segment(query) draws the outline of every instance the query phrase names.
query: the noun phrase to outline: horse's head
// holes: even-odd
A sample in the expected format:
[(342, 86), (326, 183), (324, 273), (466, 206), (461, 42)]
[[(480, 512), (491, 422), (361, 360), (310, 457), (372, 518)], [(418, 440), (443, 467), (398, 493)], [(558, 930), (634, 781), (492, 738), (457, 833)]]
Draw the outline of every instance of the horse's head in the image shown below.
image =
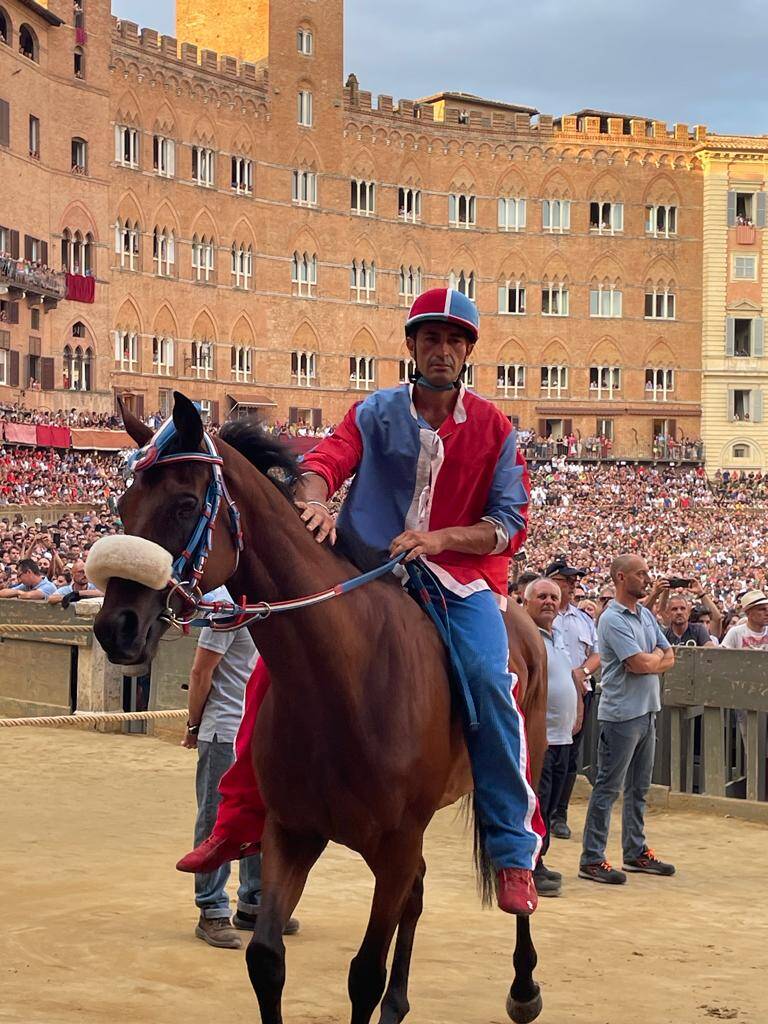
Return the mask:
[[(107, 580), (104, 601), (94, 625), (95, 634), (111, 662), (119, 664), (138, 664), (152, 658), (169, 622), (165, 615), (171, 564), (188, 548), (201, 518), (212, 471), (210, 463), (191, 461), (162, 461), (154, 464), (150, 464), (136, 473), (117, 504), (126, 536), (107, 538), (108, 544), (100, 552), (97, 545), (89, 558), (89, 572), (93, 571), (99, 581)], [(203, 452), (204, 426), (194, 403), (176, 391), (173, 412), (174, 433), (164, 452), (164, 458), (173, 454)], [(227, 526), (215, 531), (214, 540), (200, 585), (205, 591), (220, 585), (231, 575), (236, 547)], [(126, 430), (139, 448), (146, 447), (154, 432), (120, 403), (120, 408)], [(219, 512), (226, 524), (227, 510), (224, 506)]]

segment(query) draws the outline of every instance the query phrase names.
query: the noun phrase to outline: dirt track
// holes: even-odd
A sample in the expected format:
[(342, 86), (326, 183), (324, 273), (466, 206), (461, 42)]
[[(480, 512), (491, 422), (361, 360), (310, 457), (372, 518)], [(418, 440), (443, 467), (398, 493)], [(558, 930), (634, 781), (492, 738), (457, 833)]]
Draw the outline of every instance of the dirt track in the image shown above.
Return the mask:
[[(212, 949), (193, 937), (195, 914), (189, 878), (174, 872), (175, 858), (188, 848), (192, 827), (194, 754), (153, 739), (61, 731), (9, 730), (0, 735), (0, 773), (3, 811), (0, 844), (3, 926), (0, 936), (0, 1021), (16, 1024), (211, 1024), (257, 1024), (258, 1015), (241, 952)], [(767, 829), (757, 825), (713, 817), (653, 815), (649, 835), (661, 854), (675, 860), (680, 873), (673, 879), (631, 878), (626, 888), (609, 890), (575, 878), (578, 843), (556, 841), (549, 864), (565, 873), (564, 896), (544, 903), (534, 920), (545, 1006), (542, 1024), (699, 1024), (724, 1018), (748, 1024), (766, 1024), (765, 959), (768, 946)], [(481, 912), (475, 897), (468, 841), (452, 810), (441, 814), (427, 836), (427, 904), (417, 939), (409, 1020), (417, 1024), (501, 1024), (511, 973), (512, 922), (497, 912)], [(285, 1024), (346, 1024), (346, 969), (364, 929), (370, 891), (368, 870), (347, 850), (332, 848), (316, 867), (299, 910), (303, 933), (289, 941)]]

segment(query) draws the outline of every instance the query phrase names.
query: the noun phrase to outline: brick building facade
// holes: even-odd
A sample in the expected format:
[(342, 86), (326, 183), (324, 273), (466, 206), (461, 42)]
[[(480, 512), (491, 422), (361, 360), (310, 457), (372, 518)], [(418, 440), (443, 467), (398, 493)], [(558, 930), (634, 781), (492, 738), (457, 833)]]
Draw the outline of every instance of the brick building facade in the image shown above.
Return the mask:
[[(615, 454), (648, 456), (656, 435), (700, 437), (702, 378), (703, 174), (699, 153), (711, 140), (704, 129), (588, 110), (557, 118), (533, 110), (450, 93), (397, 103), (362, 91), (354, 75), (343, 84), (343, 0), (302, 0), (258, 0), (254, 27), (217, 3), (186, 5), (177, 20), (178, 40), (111, 18), (106, 0), (50, 0), (47, 9), (30, 0), (0, 0), (8, 38), (0, 57), (0, 176), (0, 226), (45, 242), (57, 270), (63, 254), (80, 274), (87, 259), (96, 279), (94, 304), (8, 292), (20, 321), (1, 325), (0, 397), (49, 406), (112, 409), (117, 390), (141, 413), (167, 408), (173, 387), (185, 391), (219, 421), (234, 409), (257, 408), (270, 420), (303, 419), (333, 424), (365, 390), (395, 384), (409, 372), (401, 325), (414, 293), (449, 281), (476, 298), (482, 331), (467, 381), (525, 427), (548, 433), (612, 434)], [(21, 54), (18, 28), (31, 27), (39, 49)], [(39, 118), (39, 155), (30, 155), (29, 116)], [(31, 376), (46, 387), (43, 391), (24, 390)]]

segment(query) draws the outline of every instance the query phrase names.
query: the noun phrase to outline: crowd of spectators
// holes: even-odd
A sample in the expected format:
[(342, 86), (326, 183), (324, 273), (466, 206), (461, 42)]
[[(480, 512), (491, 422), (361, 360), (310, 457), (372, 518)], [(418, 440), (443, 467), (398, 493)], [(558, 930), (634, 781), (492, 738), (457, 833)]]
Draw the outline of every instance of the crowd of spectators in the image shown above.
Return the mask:
[[(612, 439), (603, 434), (583, 437), (572, 432), (568, 434), (555, 436), (543, 436), (530, 429), (518, 430), (518, 441), (526, 458), (530, 460), (541, 460), (566, 457), (577, 460), (605, 460), (613, 457), (614, 448)], [(703, 459), (704, 449), (702, 441), (685, 437), (680, 438), (659, 434), (653, 439), (652, 450), (653, 458), (678, 462), (685, 461), (699, 461)]]
[(67, 426), (77, 428), (110, 429), (122, 429), (122, 423), (119, 417), (114, 413), (83, 412), (74, 408), (67, 410), (55, 411), (40, 409), (30, 409), (20, 404), (6, 405), (0, 404), (0, 426), (5, 423), (15, 423), (35, 425)]
[(63, 297), (66, 290), (66, 276), (64, 272), (58, 273), (40, 261), (33, 261), (15, 258), (8, 252), (0, 252), (0, 274), (7, 281), (21, 289), (34, 287), (58, 296)]
[[(612, 558), (621, 553), (641, 553), (657, 575), (689, 578), (702, 584), (725, 613), (737, 606), (739, 596), (750, 589), (765, 589), (768, 572), (768, 474), (719, 470), (709, 479), (701, 465), (580, 461), (564, 454), (531, 462), (531, 509), (528, 542), (516, 558), (515, 573), (538, 572), (561, 556), (587, 572), (583, 584), (588, 599), (597, 601)], [(72, 562), (92, 539), (93, 521), (118, 529), (115, 498), (122, 491), (122, 455), (6, 445), (0, 448), (0, 519), (3, 507), (87, 503), (93, 510), (91, 518), (69, 517), (63, 532), (63, 571), (71, 571)], [(2, 582), (6, 586), (16, 575), (21, 531), (37, 529), (33, 510), (0, 528), (0, 539), (6, 540)], [(118, 425), (112, 417), (3, 408), (0, 414), (11, 422), (71, 423), (76, 415), (102, 426)], [(275, 436), (316, 437), (330, 433), (332, 428), (297, 424), (276, 424), (270, 429)], [(72, 554), (65, 546), (73, 541), (79, 549)]]

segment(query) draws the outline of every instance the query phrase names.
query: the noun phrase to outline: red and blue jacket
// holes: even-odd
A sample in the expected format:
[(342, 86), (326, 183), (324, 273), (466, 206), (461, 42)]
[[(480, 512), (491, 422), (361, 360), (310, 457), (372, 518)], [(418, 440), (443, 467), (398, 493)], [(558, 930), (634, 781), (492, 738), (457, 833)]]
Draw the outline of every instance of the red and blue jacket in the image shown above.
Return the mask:
[(463, 598), (481, 589), (490, 589), (506, 601), (509, 561), (525, 540), (530, 487), (525, 460), (517, 448), (515, 432), (507, 418), (492, 403), (461, 387), (453, 413), (436, 431), (417, 413), (412, 400), (412, 384), (375, 392), (351, 408), (340, 425), (303, 458), (303, 471), (316, 473), (326, 481), (331, 496), (354, 474), (354, 479), (338, 520), (339, 529), (356, 537), (386, 560), (391, 540), (405, 530), (433, 531), (449, 527), (469, 527), (485, 519), (496, 526), (497, 545), (489, 555), (472, 555), (448, 550), (426, 561), (445, 588)]

